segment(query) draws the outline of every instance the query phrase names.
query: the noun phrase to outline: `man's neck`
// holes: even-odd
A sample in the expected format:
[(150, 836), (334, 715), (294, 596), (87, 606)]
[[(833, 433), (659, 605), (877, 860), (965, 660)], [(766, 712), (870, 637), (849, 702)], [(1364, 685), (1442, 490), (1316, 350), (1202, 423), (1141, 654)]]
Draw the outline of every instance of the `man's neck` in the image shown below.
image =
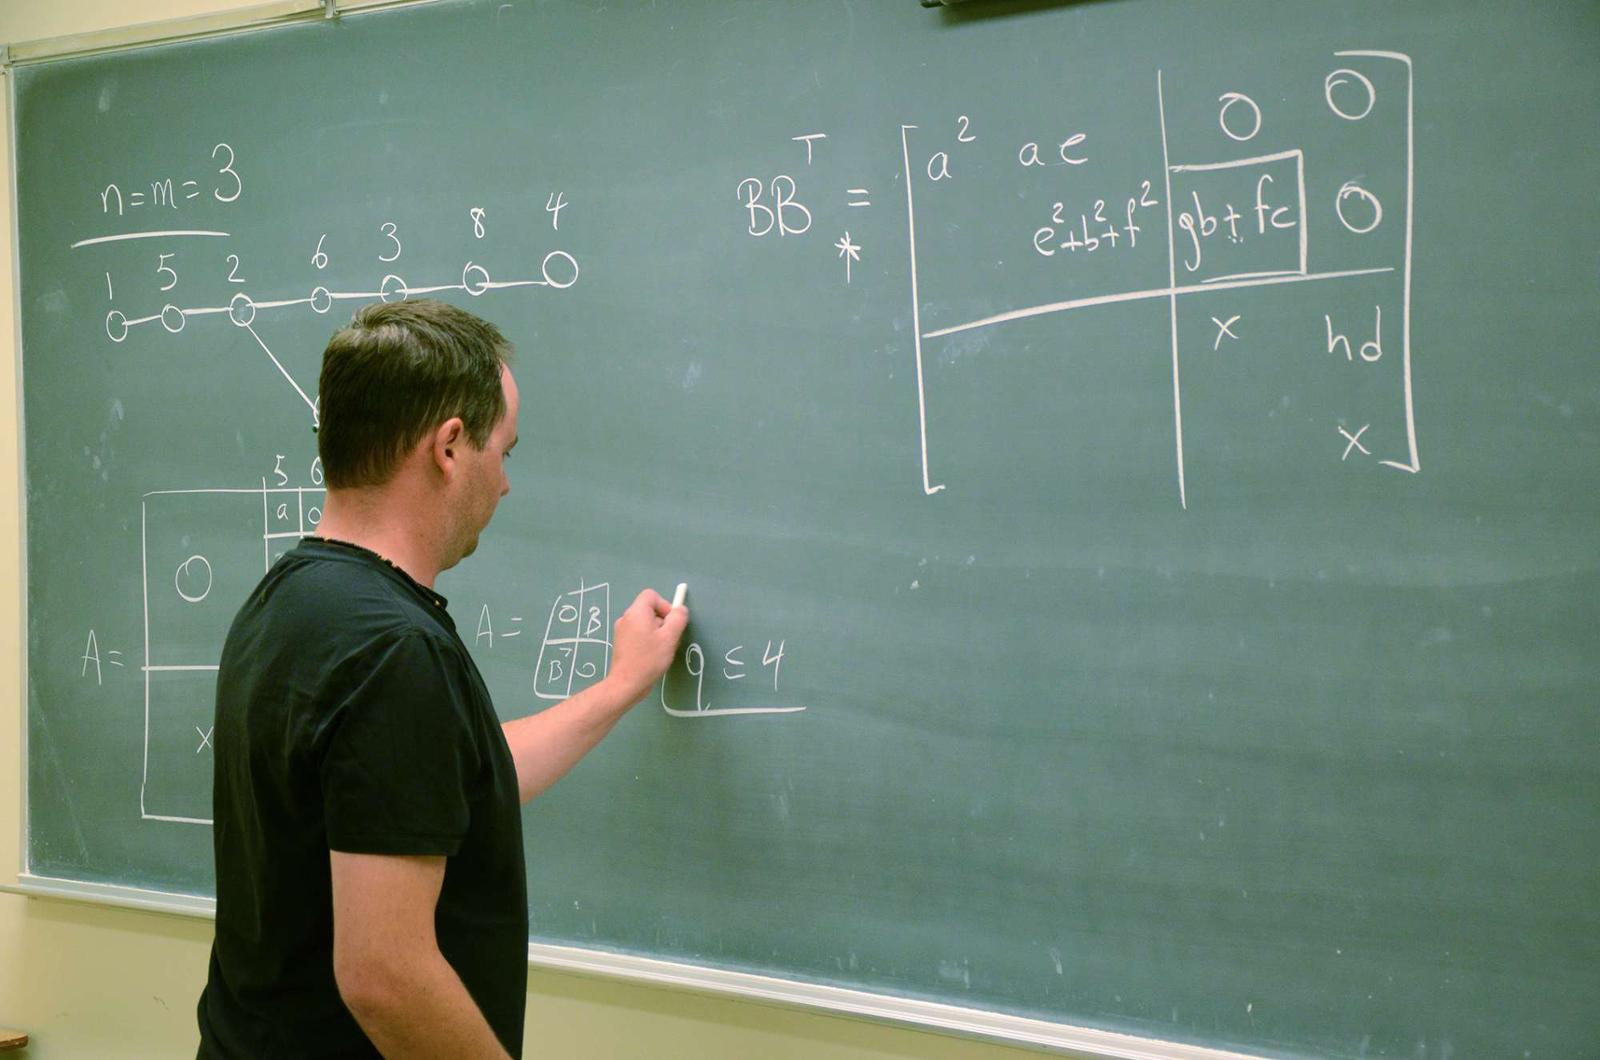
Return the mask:
[(437, 542), (430, 539), (426, 527), (417, 525), (417, 507), (395, 491), (384, 489), (328, 489), (323, 514), (315, 532), (317, 536), (360, 546), (374, 552), (399, 568), (421, 585), (431, 588), (443, 566)]

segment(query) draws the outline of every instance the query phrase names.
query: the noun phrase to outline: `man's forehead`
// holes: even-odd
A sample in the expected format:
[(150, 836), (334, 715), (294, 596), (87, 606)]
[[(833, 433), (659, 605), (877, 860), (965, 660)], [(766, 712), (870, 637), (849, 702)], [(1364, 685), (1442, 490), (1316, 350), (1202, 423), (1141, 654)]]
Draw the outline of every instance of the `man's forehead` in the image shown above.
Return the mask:
[(517, 385), (508, 365), (502, 365), (502, 385), (506, 400), (506, 406), (505, 411), (498, 426), (514, 421), (520, 408), (520, 399)]

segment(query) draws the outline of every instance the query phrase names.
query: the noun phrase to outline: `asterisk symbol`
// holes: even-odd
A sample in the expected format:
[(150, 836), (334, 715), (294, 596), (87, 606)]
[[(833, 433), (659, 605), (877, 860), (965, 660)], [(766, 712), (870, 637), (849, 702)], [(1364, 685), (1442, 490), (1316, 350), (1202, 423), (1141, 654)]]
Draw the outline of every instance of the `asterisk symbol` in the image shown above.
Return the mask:
[(846, 231), (841, 240), (833, 244), (839, 251), (839, 257), (846, 260), (847, 274), (847, 283), (850, 283), (851, 271), (851, 262), (860, 262), (860, 247), (852, 242), (850, 234)]

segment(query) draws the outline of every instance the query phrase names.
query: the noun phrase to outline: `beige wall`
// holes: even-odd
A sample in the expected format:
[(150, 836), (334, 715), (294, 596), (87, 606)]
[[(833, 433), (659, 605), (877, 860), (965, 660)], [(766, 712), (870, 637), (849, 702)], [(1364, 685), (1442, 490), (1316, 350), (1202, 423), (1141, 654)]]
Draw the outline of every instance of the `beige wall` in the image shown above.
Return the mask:
[[(26, 1056), (40, 1059), (192, 1056), (196, 1041), (193, 1006), (204, 979), (211, 922), (0, 894), (0, 1024), (29, 1032), (35, 1040)], [(733, 1059), (880, 1060), (915, 1057), (1008, 1060), (1024, 1052), (814, 1014), (680, 992), (534, 970), (528, 990), (528, 1057)], [(5, 249), (0, 258), (0, 584), (0, 733), (0, 880), (13, 881), (20, 867), (22, 687), (21, 580), (15, 329), (11, 246), (13, 235), (9, 159), (0, 160), (0, 229)], [(0, 42), (28, 41), (249, 6), (239, 0), (0, 0)]]

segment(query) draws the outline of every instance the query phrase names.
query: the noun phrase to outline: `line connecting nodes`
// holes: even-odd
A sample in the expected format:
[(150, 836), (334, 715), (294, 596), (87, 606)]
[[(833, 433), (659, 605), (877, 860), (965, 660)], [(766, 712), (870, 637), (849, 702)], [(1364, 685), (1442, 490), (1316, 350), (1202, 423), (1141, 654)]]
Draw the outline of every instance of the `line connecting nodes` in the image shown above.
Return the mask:
[(246, 292), (238, 292), (227, 306), (185, 308), (169, 303), (158, 313), (131, 319), (119, 310), (111, 310), (106, 316), (105, 329), (112, 342), (123, 342), (133, 327), (159, 321), (167, 331), (175, 334), (182, 331), (189, 317), (224, 314), (238, 327), (249, 329), (259, 310), (308, 305), (318, 314), (327, 314), (335, 301), (380, 299), (385, 302), (401, 301), (411, 296), (458, 289), (476, 298), (491, 290), (520, 287), (539, 286), (560, 290), (574, 286), (581, 270), (574, 256), (559, 250), (548, 253), (541, 263), (541, 279), (496, 281), (485, 267), (470, 261), (463, 267), (460, 283), (413, 287), (397, 274), (385, 275), (377, 291), (330, 291), (326, 286), (316, 286), (306, 298), (263, 301), (256, 301)]
[(405, 300), (411, 296), (458, 289), (476, 298), (491, 290), (537, 286), (563, 290), (576, 284), (580, 270), (574, 256), (560, 250), (548, 253), (541, 263), (541, 279), (496, 281), (486, 268), (469, 260), (463, 268), (460, 283), (412, 288), (399, 274), (384, 275), (377, 292), (334, 292), (319, 284), (306, 298), (257, 302), (246, 292), (237, 292), (227, 305), (184, 309), (169, 303), (157, 314), (131, 319), (117, 309), (108, 312), (105, 322), (106, 333), (113, 343), (124, 342), (133, 327), (158, 321), (173, 335), (183, 330), (190, 316), (227, 314), (231, 323), (247, 332), (311, 412), (314, 427), (320, 426), (318, 404), (294, 378), (253, 326), (260, 310), (309, 305), (316, 314), (327, 314), (335, 301), (377, 298), (386, 303)]

